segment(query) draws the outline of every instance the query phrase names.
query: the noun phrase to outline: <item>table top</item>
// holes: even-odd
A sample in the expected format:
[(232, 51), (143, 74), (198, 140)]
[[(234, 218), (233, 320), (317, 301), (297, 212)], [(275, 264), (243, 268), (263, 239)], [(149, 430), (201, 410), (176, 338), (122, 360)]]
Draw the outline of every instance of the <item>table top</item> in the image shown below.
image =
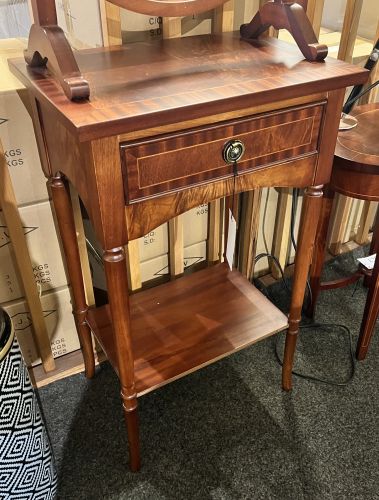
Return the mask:
[(379, 103), (375, 103), (358, 106), (350, 113), (359, 121), (355, 128), (348, 130), (340, 131), (338, 135), (335, 154), (338, 158), (349, 162), (349, 164), (362, 165), (368, 165), (379, 166)]
[(33, 88), (40, 100), (56, 112), (57, 119), (62, 120), (82, 141), (180, 121), (184, 119), (188, 120), (271, 102), (328, 91), (364, 82), (367, 78), (367, 70), (329, 58), (324, 62), (309, 62), (305, 60), (296, 46), (273, 39), (248, 42), (241, 40), (237, 32), (217, 35), (206, 35), (132, 44), (120, 47), (101, 49), (90, 49), (74, 53), (81, 71), (90, 84), (91, 96), (89, 101), (70, 102), (46, 69), (31, 70), (21, 59), (9, 61), (11, 69), (25, 85)]

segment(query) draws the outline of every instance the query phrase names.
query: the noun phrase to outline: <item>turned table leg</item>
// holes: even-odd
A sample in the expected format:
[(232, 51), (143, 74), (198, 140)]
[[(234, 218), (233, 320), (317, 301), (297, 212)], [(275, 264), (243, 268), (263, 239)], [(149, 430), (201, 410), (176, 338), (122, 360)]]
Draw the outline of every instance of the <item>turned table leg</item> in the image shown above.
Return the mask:
[(295, 264), (289, 320), (289, 326), (286, 338), (283, 364), (282, 379), (282, 383), (283, 389), (289, 391), (292, 387), (292, 371), (297, 338), (301, 319), (301, 314), (310, 263), (322, 200), (322, 186), (314, 186), (306, 189), (304, 195), (304, 199), (298, 239), (298, 246), (295, 259)]
[(327, 238), (329, 224), (335, 193), (332, 189), (325, 188), (324, 193), (319, 221), (317, 227), (317, 233), (316, 235), (310, 271), (310, 285), (312, 297), (306, 312), (307, 316), (314, 317), (316, 305), (320, 290), (321, 275), (324, 263), (325, 257), (326, 240)]
[(66, 259), (66, 263), (73, 296), (73, 313), (75, 320), (84, 359), (86, 377), (91, 378), (94, 376), (95, 364), (91, 333), (86, 321), (86, 317), (88, 309), (86, 301), (81, 269), (80, 258), (71, 202), (67, 183), (62, 179), (61, 175), (58, 174), (49, 180), (51, 188), (52, 199), (56, 214), (61, 238)]
[(137, 397), (134, 379), (134, 360), (132, 350), (130, 327), (130, 320), (127, 272), (126, 267), (125, 252), (123, 246), (105, 251), (103, 257), (107, 283), (109, 304), (111, 311), (114, 341), (118, 359), (118, 370), (121, 386), (121, 394), (128, 435), (130, 462), (130, 469), (137, 472), (140, 468), (140, 454), (138, 420), (137, 411)]
[(365, 359), (374, 330), (379, 311), (379, 260), (378, 256), (379, 244), (379, 217), (377, 217), (375, 223), (372, 243), (370, 249), (370, 254), (377, 253), (374, 268), (371, 275), (367, 281), (369, 286), (366, 302), (361, 325), (359, 338), (357, 343), (356, 356), (359, 361)]

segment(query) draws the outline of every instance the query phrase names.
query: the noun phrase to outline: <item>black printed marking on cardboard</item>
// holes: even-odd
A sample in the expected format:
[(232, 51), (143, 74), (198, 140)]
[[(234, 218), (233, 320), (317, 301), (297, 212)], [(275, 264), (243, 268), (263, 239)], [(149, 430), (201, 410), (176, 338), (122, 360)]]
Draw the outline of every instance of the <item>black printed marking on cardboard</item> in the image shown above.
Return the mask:
[[(31, 321), (30, 313), (26, 311), (15, 314), (11, 318), (16, 332), (17, 331), (21, 331), (26, 329), (32, 326), (32, 319)], [(43, 311), (43, 314), (45, 318), (57, 312), (57, 310), (46, 310), (48, 311)]]
[[(4, 243), (0, 244), (0, 248), (4, 247), (10, 243), (10, 239), (7, 226), (4, 226), (0, 225), (0, 241), (4, 239), (5, 241)], [(24, 235), (26, 235), (38, 229), (38, 227), (27, 227), (23, 226), (24, 231)]]
[[(206, 259), (203, 257), (189, 257), (184, 259), (184, 269), (187, 269), (192, 266)], [(163, 276), (169, 273), (169, 267), (168, 265), (154, 273), (154, 276)]]

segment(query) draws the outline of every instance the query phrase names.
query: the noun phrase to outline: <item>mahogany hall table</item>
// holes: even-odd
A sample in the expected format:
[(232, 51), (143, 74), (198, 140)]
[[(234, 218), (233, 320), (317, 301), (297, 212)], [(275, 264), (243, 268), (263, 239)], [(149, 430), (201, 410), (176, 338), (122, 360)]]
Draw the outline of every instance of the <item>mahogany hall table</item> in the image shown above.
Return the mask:
[[(12, 70), (30, 90), (34, 121), (43, 168), (50, 184), (72, 288), (74, 313), (83, 352), (87, 377), (93, 377), (94, 371), (91, 330), (98, 340), (119, 376), (128, 434), (131, 470), (140, 468), (137, 397), (288, 327), (282, 381), (284, 390), (290, 390), (292, 366), (306, 282), (322, 198), (322, 185), (329, 181), (345, 87), (366, 81), (367, 71), (332, 59), (313, 63), (305, 61), (297, 48), (276, 40), (245, 42), (236, 33), (172, 39), (156, 43), (142, 43), (116, 48), (87, 50), (76, 53), (78, 64), (91, 89), (90, 101), (71, 102), (46, 69), (32, 70), (20, 59), (10, 63)], [(170, 219), (200, 204), (247, 190), (272, 186), (306, 188), (295, 265), (290, 313), (288, 319), (241, 275), (221, 264), (129, 297), (124, 247), (129, 241), (140, 237)], [(67, 180), (75, 186), (88, 213), (102, 248), (110, 305), (89, 309), (86, 304), (72, 210), (67, 189)], [(224, 161), (224, 145), (231, 140), (242, 140), (246, 151), (238, 164), (238, 175), (234, 178), (235, 166)]]

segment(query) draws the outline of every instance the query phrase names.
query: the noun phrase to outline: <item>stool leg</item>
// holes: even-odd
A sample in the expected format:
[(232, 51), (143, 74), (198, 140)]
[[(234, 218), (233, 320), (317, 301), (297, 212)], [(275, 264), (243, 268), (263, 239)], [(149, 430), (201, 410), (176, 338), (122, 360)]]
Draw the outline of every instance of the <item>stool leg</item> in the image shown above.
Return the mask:
[(289, 391), (292, 387), (292, 372), (294, 356), (301, 317), (301, 313), (312, 252), (322, 201), (322, 186), (314, 186), (306, 189), (304, 197), (298, 240), (298, 246), (295, 259), (295, 266), (290, 310), (289, 317), (289, 326), (286, 338), (283, 364), (282, 379), (282, 383), (283, 389)]
[(81, 269), (80, 258), (70, 196), (68, 190), (68, 186), (59, 174), (49, 180), (51, 188), (52, 199), (57, 217), (57, 221), (64, 251), (66, 258), (66, 263), (73, 296), (73, 313), (75, 320), (84, 360), (86, 377), (91, 378), (94, 376), (95, 364), (91, 332), (86, 322), (88, 308), (86, 301)]
[(366, 301), (357, 347), (356, 354), (357, 359), (361, 360), (365, 359), (375, 326), (379, 311), (379, 259), (377, 256), (372, 275), (370, 279), (369, 288)]
[(331, 188), (326, 187), (324, 193), (319, 221), (317, 228), (317, 232), (315, 242), (310, 271), (310, 286), (312, 295), (312, 299), (306, 311), (307, 316), (313, 318), (315, 313), (318, 296), (320, 292), (320, 287), (321, 275), (325, 257), (325, 249), (330, 217), (332, 209), (335, 192), (330, 189)]
[(123, 247), (118, 247), (105, 251), (103, 256), (108, 292), (108, 296), (112, 319), (113, 327), (113, 336), (118, 359), (118, 370), (121, 386), (121, 394), (128, 435), (130, 463), (130, 469), (137, 472), (140, 468), (140, 457), (139, 434), (137, 411), (137, 397), (134, 379), (134, 360), (132, 350), (130, 323), (129, 299), (125, 252)]

